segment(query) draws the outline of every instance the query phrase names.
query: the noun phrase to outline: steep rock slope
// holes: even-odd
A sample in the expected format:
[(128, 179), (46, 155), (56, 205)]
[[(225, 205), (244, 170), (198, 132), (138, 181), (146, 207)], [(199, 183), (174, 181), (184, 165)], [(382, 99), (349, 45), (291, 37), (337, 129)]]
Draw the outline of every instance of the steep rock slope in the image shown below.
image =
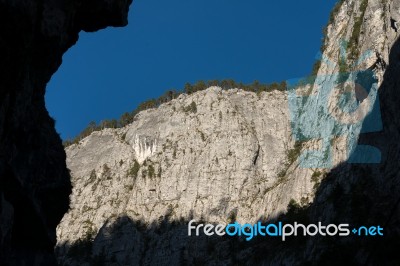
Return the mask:
[(44, 97), (46, 84), (60, 65), (63, 53), (78, 40), (78, 34), (81, 30), (94, 31), (109, 26), (126, 26), (130, 0), (110, 1), (4, 0), (0, 0), (0, 7), (0, 213), (0, 265), (51, 265), (56, 263), (53, 252), (56, 241), (55, 229), (69, 205), (68, 197), (71, 191), (70, 176), (65, 163), (65, 153), (60, 139), (54, 128), (54, 121), (49, 116), (45, 108)]
[[(57, 230), (59, 245), (58, 253), (60, 262), (74, 265), (98, 261), (116, 265), (156, 264), (256, 264), (287, 265), (343, 263), (393, 265), (400, 260), (394, 248), (381, 248), (396, 246), (399, 238), (399, 179), (398, 109), (399, 45), (397, 41), (400, 2), (376, 0), (344, 0), (339, 3), (332, 13), (323, 47), (321, 64), (316, 67), (315, 77), (290, 80), (288, 93), (278, 92), (256, 94), (236, 90), (222, 91), (216, 87), (189, 96), (185, 95), (158, 108), (140, 113), (133, 124), (121, 129), (108, 129), (94, 133), (77, 144), (67, 148), (68, 164), (73, 177), (72, 208), (64, 217)], [(239, 239), (211, 237), (188, 237), (186, 221), (192, 218), (219, 223), (225, 223), (236, 219), (240, 222), (253, 222), (259, 219), (275, 219), (333, 223), (347, 222), (353, 225), (384, 225), (388, 233), (383, 239), (329, 238), (309, 237), (283, 243), (267, 239), (260, 239), (247, 243)], [(301, 206), (287, 208), (290, 212), (284, 215), (291, 198)], [(349, 94), (354, 101), (346, 100)]]
[[(117, 216), (124, 214), (151, 222), (164, 215), (168, 207), (173, 209), (173, 218), (187, 217), (191, 214), (212, 221), (226, 220), (231, 212), (235, 212), (241, 219), (253, 220), (267, 213), (273, 215), (285, 209), (291, 198), (278, 196), (286, 193), (297, 198), (308, 195), (312, 190), (311, 182), (296, 181), (283, 183), (277, 175), (286, 159), (286, 152), (291, 146), (289, 124), (285, 93), (279, 92), (263, 93), (259, 96), (253, 93), (236, 90), (223, 91), (217, 87), (213, 87), (189, 96), (184, 95), (156, 109), (141, 112), (132, 124), (122, 129), (107, 129), (94, 133), (80, 143), (67, 148), (68, 157), (67, 161), (72, 173), (75, 190), (72, 196), (72, 211), (65, 216), (59, 228), (60, 235), (67, 237), (73, 236), (77, 239), (85, 233), (84, 221), (88, 219), (99, 229), (111, 214)], [(83, 225), (79, 228), (69, 226), (78, 221)]]

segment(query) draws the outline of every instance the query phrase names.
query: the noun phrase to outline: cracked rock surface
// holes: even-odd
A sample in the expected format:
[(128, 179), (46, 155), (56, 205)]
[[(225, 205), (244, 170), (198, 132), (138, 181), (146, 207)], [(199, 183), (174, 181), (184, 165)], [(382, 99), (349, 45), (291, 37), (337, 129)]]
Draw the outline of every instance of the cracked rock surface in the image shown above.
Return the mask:
[[(399, 21), (400, 0), (344, 0), (332, 14), (332, 18), (326, 30), (321, 63), (317, 69), (315, 79), (309, 84), (299, 84), (294, 92), (273, 92), (257, 94), (236, 89), (225, 90), (215, 87), (189, 95), (184, 95), (155, 109), (146, 110), (138, 114), (132, 124), (120, 129), (106, 129), (93, 133), (78, 144), (66, 148), (68, 166), (71, 170), (73, 189), (70, 209), (57, 228), (58, 245), (57, 254), (59, 262), (69, 265), (89, 265), (99, 261), (114, 265), (301, 265), (308, 263), (318, 265), (398, 265), (400, 261), (398, 253), (399, 238), (400, 148), (398, 142), (400, 129), (399, 108), (399, 49), (398, 33), (392, 22)], [(223, 224), (235, 220), (243, 223), (252, 223), (261, 218), (270, 221), (276, 218), (288, 221), (335, 223), (348, 223), (354, 225), (385, 225), (387, 235), (380, 239), (309, 237), (285, 242), (262, 238), (248, 242), (236, 238), (187, 236), (187, 221), (193, 219)], [(368, 144), (379, 150), (382, 160), (378, 163), (350, 164), (350, 157), (360, 144)], [(361, 111), (350, 116), (338, 107), (341, 100), (334, 98), (344, 92), (355, 95)], [(315, 167), (301, 167), (304, 151), (321, 151), (329, 162)], [(374, 111), (378, 111), (382, 129), (366, 131), (368, 118)], [(365, 91), (354, 85), (366, 73), (372, 76), (373, 86)], [(291, 97), (305, 96), (294, 120), (291, 119)], [(293, 139), (293, 128), (301, 128), (305, 139)], [(301, 207), (291, 212), (288, 205), (292, 198)], [(345, 103), (341, 108), (350, 110), (355, 106)], [(343, 122), (339, 130), (332, 118)], [(188, 108), (194, 102), (196, 109)], [(334, 88), (336, 94), (327, 93)], [(323, 150), (327, 142), (330, 149)]]

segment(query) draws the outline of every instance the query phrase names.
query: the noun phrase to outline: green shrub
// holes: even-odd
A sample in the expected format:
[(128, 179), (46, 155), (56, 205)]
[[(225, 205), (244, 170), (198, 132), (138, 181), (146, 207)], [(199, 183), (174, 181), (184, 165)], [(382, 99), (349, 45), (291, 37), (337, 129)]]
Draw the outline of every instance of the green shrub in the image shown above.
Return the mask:
[(177, 148), (175, 147), (174, 146), (173, 155), (173, 159), (176, 159), (177, 152)]
[(234, 223), (236, 221), (237, 217), (237, 215), (236, 210), (232, 210), (232, 212), (231, 210), (228, 216), (228, 223)]
[(124, 142), (126, 138), (126, 133), (127, 135), (126, 131), (121, 137), (121, 138)]
[(206, 139), (205, 134), (201, 131), (199, 131), (201, 136), (202, 141), (204, 142)]
[(104, 164), (103, 167), (103, 171), (102, 176), (106, 176), (109, 177), (111, 173), (111, 170), (107, 164)]
[(94, 182), (97, 178), (96, 172), (95, 169), (93, 169), (90, 174), (90, 179), (89, 177), (88, 183)]
[(162, 169), (161, 164), (158, 170), (158, 177), (161, 178), (162, 174)]
[(349, 52), (349, 59), (354, 60), (356, 60), (359, 56), (359, 39), (361, 31), (361, 29), (365, 14), (367, 6), (368, 6), (368, 0), (363, 0), (361, 4), (360, 5), (360, 16), (355, 18), (355, 20), (352, 34), (349, 40), (348, 50)]
[(148, 174), (150, 178), (156, 177), (155, 176), (155, 170), (153, 166), (154, 165), (149, 165), (148, 168)]
[(134, 160), (134, 162), (132, 166), (128, 171), (128, 175), (134, 177), (136, 179), (140, 168), (140, 164), (136, 161), (138, 160)]
[(187, 113), (196, 113), (197, 111), (197, 106), (195, 102), (193, 101), (192, 100), (191, 104), (183, 108), (184, 112)]
[(321, 172), (317, 170), (315, 171), (314, 171), (311, 177), (311, 180), (314, 184), (313, 188), (315, 191), (318, 187), (320, 183), (320, 179), (319, 181), (321, 174), (322, 176), (322, 172)]
[(287, 156), (289, 164), (290, 165), (294, 162), (295, 162), (298, 157), (299, 157), (301, 150), (303, 142), (301, 141), (295, 141), (294, 147), (291, 149), (287, 151)]
[(297, 210), (298, 209), (302, 207), (293, 199), (292, 198), (289, 202), (289, 203), (287, 208), (288, 212)]
[(316, 182), (318, 182), (319, 178), (322, 174), (320, 171), (316, 170), (317, 171), (314, 171), (311, 177), (311, 181)]
[(287, 174), (287, 172), (289, 168), (296, 160), (299, 156), (300, 155), (303, 142), (304, 141), (298, 141), (296, 140), (293, 148), (288, 150), (286, 153), (287, 157), (287, 161), (285, 164), (283, 169), (279, 171), (277, 175), (278, 179), (277, 183), (281, 183), (284, 181)]

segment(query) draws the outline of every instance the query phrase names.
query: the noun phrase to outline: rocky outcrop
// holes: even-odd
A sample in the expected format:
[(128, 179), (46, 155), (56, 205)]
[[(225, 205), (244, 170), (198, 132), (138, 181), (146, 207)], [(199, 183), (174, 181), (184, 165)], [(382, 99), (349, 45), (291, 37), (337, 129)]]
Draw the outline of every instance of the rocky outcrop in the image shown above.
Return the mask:
[[(132, 124), (120, 129), (108, 129), (93, 133), (79, 143), (67, 148), (67, 164), (71, 170), (73, 185), (71, 209), (64, 217), (57, 229), (58, 243), (57, 255), (60, 262), (70, 265), (101, 262), (111, 265), (175, 265), (180, 264), (237, 265), (340, 265), (396, 265), (400, 260), (395, 248), (399, 245), (399, 179), (399, 81), (399, 47), (396, 22), (400, 14), (398, 1), (367, 0), (342, 0), (334, 10), (326, 32), (321, 59), (314, 76), (288, 81), (288, 91), (257, 94), (236, 89), (226, 91), (216, 87), (189, 95), (184, 95), (157, 108), (139, 113)], [(354, 226), (380, 225), (385, 227), (385, 236), (381, 238), (357, 238), (301, 237), (285, 242), (263, 237), (247, 242), (240, 238), (212, 237), (187, 237), (187, 221), (193, 219), (216, 223), (226, 223), (233, 220), (252, 223), (260, 219), (305, 222), (348, 223)]]
[(50, 265), (55, 264), (53, 249), (56, 242), (55, 229), (60, 220), (69, 207), (69, 195), (71, 191), (70, 176), (65, 163), (65, 154), (60, 138), (54, 128), (54, 122), (45, 108), (44, 97), (46, 84), (62, 62), (62, 56), (78, 39), (78, 34), (81, 30), (95, 31), (108, 26), (123, 26), (127, 24), (127, 13), (131, 0), (70, 1), (46, 0), (0, 0), (0, 157), (0, 265)]

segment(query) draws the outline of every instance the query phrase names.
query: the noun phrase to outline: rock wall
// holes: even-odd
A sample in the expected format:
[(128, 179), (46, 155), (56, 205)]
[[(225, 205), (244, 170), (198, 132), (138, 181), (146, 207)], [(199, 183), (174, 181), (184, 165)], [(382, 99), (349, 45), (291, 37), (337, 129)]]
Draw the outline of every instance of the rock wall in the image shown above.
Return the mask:
[[(349, 265), (397, 265), (400, 260), (395, 248), (399, 245), (399, 146), (399, 49), (397, 24), (400, 14), (400, 1), (364, 0), (343, 0), (333, 11), (326, 31), (321, 60), (314, 77), (288, 81), (288, 91), (256, 94), (236, 89), (225, 91), (215, 87), (190, 95), (184, 95), (157, 108), (141, 112), (133, 123), (121, 129), (108, 129), (94, 133), (77, 144), (67, 148), (67, 164), (71, 170), (73, 185), (71, 209), (64, 217), (57, 229), (58, 243), (57, 255), (60, 262), (66, 265), (80, 265), (84, 263), (105, 263), (109, 265), (204, 265)], [(384, 238), (299, 238), (285, 242), (261, 238), (248, 242), (236, 238), (187, 236), (187, 221), (193, 219), (224, 224), (233, 220), (250, 223), (260, 219), (304, 222), (347, 223), (354, 225), (383, 225), (387, 233)], [(298, 203), (297, 207), (289, 205), (291, 198)], [(349, 94), (355, 101), (345, 101)]]
[[(290, 195), (310, 193), (312, 187), (309, 183), (299, 184), (288, 184), (283, 188), (277, 174), (282, 167), (281, 162), (285, 160), (287, 150), (291, 145), (288, 115), (285, 105), (286, 97), (284, 92), (263, 93), (259, 96), (253, 93), (236, 90), (223, 91), (219, 88), (214, 87), (190, 96), (183, 95), (160, 107), (140, 113), (135, 122), (123, 129), (108, 129), (94, 133), (80, 143), (67, 148), (67, 163), (72, 171), (74, 190), (72, 197), (72, 211), (65, 216), (59, 228), (60, 233), (68, 239), (72, 236), (77, 239), (85, 233), (84, 221), (90, 220), (98, 230), (110, 216), (124, 213), (136, 218), (153, 221), (164, 215), (168, 207), (173, 209), (173, 218), (188, 217), (190, 213), (197, 217), (201, 216), (210, 221), (226, 221), (230, 212), (234, 212), (243, 220), (248, 219), (253, 220), (266, 213), (273, 214), (275, 210), (285, 210), (290, 198), (280, 199), (283, 190), (291, 191)], [(197, 107), (195, 112), (185, 110), (193, 101)], [(70, 227), (78, 221), (83, 225), (79, 227)], [(136, 147), (149, 147), (147, 153)], [(276, 187), (274, 194), (268, 191)], [(140, 165), (135, 173), (135, 164)]]
[(69, 206), (69, 195), (71, 191), (70, 176), (65, 163), (66, 157), (60, 138), (54, 128), (54, 121), (49, 115), (45, 107), (44, 97), (46, 84), (62, 62), (62, 56), (78, 39), (78, 34), (81, 30), (95, 31), (108, 26), (123, 26), (127, 24), (127, 16), (130, 0), (71, 1), (47, 0), (0, 0), (0, 7), (0, 211), (1, 215), (0, 226), (0, 265), (51, 265), (56, 263), (53, 253), (53, 249), (56, 242), (55, 228)]

